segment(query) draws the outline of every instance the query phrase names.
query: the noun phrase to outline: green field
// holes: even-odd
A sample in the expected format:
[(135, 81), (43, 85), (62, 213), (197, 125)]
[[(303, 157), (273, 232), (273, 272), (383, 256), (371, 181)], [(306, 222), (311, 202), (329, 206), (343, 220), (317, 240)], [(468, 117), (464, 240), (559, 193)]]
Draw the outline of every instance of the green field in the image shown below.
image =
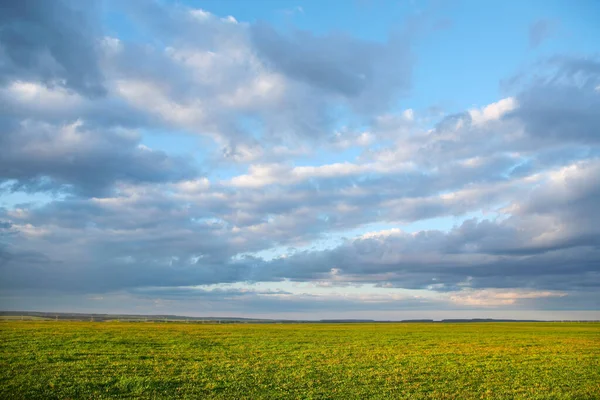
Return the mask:
[(600, 323), (582, 323), (342, 324), (220, 324), (84, 322), (48, 321), (0, 321), (0, 398), (45, 398), (224, 398), (229, 399), (290, 398), (319, 399), (332, 398), (355, 399), (373, 398), (492, 399), (585, 399), (600, 398)]

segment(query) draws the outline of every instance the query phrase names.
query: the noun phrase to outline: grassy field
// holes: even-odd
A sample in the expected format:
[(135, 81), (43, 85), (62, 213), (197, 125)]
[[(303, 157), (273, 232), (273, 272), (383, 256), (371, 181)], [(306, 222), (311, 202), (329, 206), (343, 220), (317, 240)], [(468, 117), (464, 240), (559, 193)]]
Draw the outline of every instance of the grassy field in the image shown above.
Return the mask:
[(290, 398), (319, 399), (332, 398), (355, 399), (373, 398), (448, 399), (587, 399), (600, 398), (600, 323), (362, 324), (222, 324), (73, 322), (57, 321), (0, 321), (0, 398), (45, 398), (222, 398), (231, 399)]

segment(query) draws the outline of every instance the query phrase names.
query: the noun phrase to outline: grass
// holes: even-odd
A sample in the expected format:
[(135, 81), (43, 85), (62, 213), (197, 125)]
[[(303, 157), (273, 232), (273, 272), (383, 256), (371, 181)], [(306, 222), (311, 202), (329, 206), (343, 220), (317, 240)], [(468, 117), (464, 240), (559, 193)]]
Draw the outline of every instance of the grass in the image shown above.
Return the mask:
[(377, 398), (440, 399), (600, 399), (600, 324), (596, 323), (354, 324), (221, 324), (84, 322), (48, 321), (0, 321), (0, 399), (171, 398), (274, 399), (285, 398), (320, 399), (334, 398), (349, 399)]

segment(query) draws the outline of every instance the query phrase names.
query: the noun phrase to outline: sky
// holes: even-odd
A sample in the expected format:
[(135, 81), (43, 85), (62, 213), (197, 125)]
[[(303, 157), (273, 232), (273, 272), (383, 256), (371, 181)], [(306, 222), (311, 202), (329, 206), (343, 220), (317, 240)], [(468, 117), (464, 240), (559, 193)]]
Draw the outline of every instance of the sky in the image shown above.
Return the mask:
[(600, 23), (599, 1), (462, 1), (384, 0), (138, 1), (0, 0), (0, 310), (84, 312), (301, 319), (368, 318), (380, 320), (470, 318), (600, 319)]

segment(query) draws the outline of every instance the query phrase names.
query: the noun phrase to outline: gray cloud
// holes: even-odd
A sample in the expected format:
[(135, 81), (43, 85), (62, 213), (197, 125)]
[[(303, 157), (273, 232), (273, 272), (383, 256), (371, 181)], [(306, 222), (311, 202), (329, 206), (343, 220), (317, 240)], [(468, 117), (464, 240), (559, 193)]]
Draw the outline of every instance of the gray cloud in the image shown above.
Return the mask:
[(29, 121), (7, 127), (0, 139), (3, 156), (0, 160), (0, 179), (9, 181), (11, 190), (38, 191), (57, 191), (64, 190), (92, 196), (102, 196), (110, 192), (116, 182), (127, 182), (131, 183), (175, 181), (196, 176), (197, 172), (190, 162), (184, 158), (170, 157), (162, 151), (156, 151), (139, 146), (140, 138), (137, 133), (123, 129), (108, 129), (99, 131), (80, 122), (60, 126)]
[(321, 37), (317, 37), (308, 32), (297, 31), (286, 37), (267, 25), (261, 24), (252, 27), (251, 35), (258, 52), (275, 68), (287, 75), (322, 90), (345, 97), (360, 108), (381, 106), (386, 106), (393, 96), (406, 91), (410, 88), (412, 61), (408, 39), (404, 37), (393, 37), (384, 45), (361, 41), (344, 34), (331, 34)]
[[(233, 229), (231, 224), (212, 219), (212, 210), (206, 208), (207, 203), (196, 208), (156, 193), (143, 192), (143, 197), (122, 198), (109, 201), (65, 200), (19, 214), (8, 214), (13, 229), (19, 230), (21, 236), (13, 241), (13, 249), (4, 249), (10, 256), (3, 267), (3, 283), (9, 287), (93, 291), (100, 292), (149, 286), (180, 286), (253, 281), (280, 281), (286, 279), (296, 281), (345, 280), (350, 282), (387, 284), (408, 289), (457, 290), (467, 283), (471, 289), (502, 288), (525, 288), (533, 290), (586, 290), (598, 286), (599, 226), (598, 215), (593, 210), (600, 188), (595, 178), (598, 173), (598, 160), (554, 173), (547, 182), (541, 185), (528, 196), (507, 206), (511, 217), (495, 220), (468, 220), (448, 232), (431, 230), (414, 234), (395, 232), (350, 240), (331, 250), (314, 250), (292, 251), (288, 257), (267, 261), (254, 256), (235, 256), (308, 235), (314, 228), (312, 219), (305, 225), (296, 220), (287, 225), (264, 226), (264, 232), (253, 226)], [(34, 249), (45, 252), (43, 257), (28, 256)], [(332, 228), (327, 224), (316, 229), (312, 234)], [(339, 271), (334, 278), (331, 274), (332, 268)], [(72, 249), (65, 253), (64, 245)]]
[(600, 118), (597, 111), (600, 107), (600, 98), (599, 93), (596, 89), (600, 83), (600, 60), (595, 58), (583, 59), (571, 59), (553, 60), (557, 64), (556, 73), (547, 77), (538, 79), (517, 97), (520, 107), (510, 114), (506, 118), (517, 118), (524, 123), (527, 133), (535, 146), (569, 142), (585, 144), (597, 144), (600, 137), (598, 130), (600, 123)]
[(12, 1), (8, 0), (1, 3), (2, 12), (0, 19), (0, 82), (5, 83), (12, 79), (29, 80), (39, 80), (49, 86), (62, 86), (88, 96), (99, 96), (105, 93), (102, 74), (98, 64), (97, 43), (99, 31), (97, 18), (98, 5), (94, 2), (80, 3), (68, 0), (50, 1), (36, 0)]

